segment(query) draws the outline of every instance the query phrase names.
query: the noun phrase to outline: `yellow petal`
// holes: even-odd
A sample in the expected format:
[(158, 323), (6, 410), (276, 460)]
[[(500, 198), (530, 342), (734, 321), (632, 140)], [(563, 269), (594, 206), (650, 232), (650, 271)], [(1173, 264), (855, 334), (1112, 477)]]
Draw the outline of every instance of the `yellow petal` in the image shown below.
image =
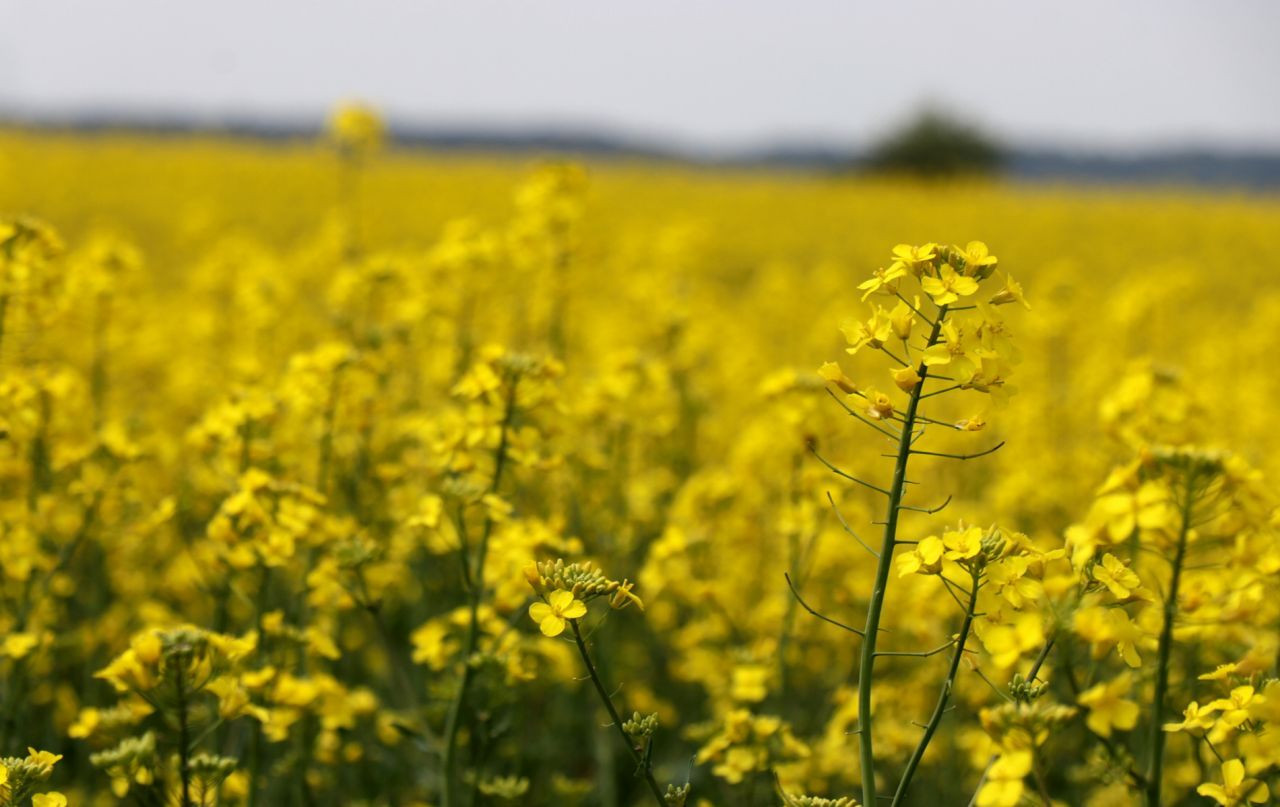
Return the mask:
[(540, 629), (543, 634), (548, 637), (553, 637), (557, 636), (564, 631), (566, 624), (565, 620), (558, 616), (550, 615), (540, 622)]
[(587, 609), (585, 605), (582, 601), (574, 599), (572, 602), (561, 610), (561, 616), (571, 619), (579, 618), (583, 616), (587, 613)]
[(1222, 772), (1225, 785), (1228, 790), (1236, 789), (1243, 782), (1245, 773), (1243, 763), (1238, 759), (1232, 759), (1222, 763)]

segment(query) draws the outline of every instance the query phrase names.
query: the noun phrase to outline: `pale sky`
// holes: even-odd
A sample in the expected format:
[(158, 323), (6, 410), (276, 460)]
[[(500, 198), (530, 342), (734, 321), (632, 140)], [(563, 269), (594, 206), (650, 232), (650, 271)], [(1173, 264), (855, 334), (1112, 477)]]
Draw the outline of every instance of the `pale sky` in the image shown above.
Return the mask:
[(1113, 148), (1196, 144), (1280, 150), (1280, 0), (877, 0), (642, 0), (454, 0), (0, 0), (0, 111), (59, 115), (87, 110), (318, 120), (338, 98), (363, 98), (383, 108), (394, 122), (522, 127), (565, 124), (670, 140), (695, 147), (744, 146), (784, 138), (859, 144), (930, 100), (961, 111), (1009, 140)]

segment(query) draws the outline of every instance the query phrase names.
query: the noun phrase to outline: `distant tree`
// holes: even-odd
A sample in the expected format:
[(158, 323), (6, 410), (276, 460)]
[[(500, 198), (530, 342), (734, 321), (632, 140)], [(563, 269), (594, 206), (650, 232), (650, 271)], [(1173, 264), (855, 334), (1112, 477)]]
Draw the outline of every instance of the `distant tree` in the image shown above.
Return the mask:
[(863, 164), (872, 172), (901, 173), (930, 178), (992, 173), (999, 169), (1003, 161), (1003, 151), (998, 143), (976, 127), (936, 110), (925, 110), (909, 123), (885, 137), (871, 148)]

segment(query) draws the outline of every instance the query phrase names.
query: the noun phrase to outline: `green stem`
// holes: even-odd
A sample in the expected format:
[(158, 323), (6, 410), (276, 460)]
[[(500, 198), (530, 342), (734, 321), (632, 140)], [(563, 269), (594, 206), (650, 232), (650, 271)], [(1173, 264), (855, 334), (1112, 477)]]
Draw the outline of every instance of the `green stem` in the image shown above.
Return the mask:
[(617, 711), (608, 692), (604, 686), (592, 661), (579, 627), (578, 620), (568, 619), (577, 648), (600, 699), (618, 733), (636, 765), (636, 776), (643, 777), (658, 807), (667, 807), (661, 790), (652, 772), (650, 764), (634, 743), (623, 727), (623, 721)]
[(1185, 487), (1181, 511), (1181, 521), (1173, 563), (1170, 588), (1164, 603), (1163, 623), (1159, 644), (1154, 694), (1151, 706), (1150, 737), (1150, 760), (1146, 777), (1146, 804), (1150, 807), (1159, 807), (1160, 803), (1164, 748), (1166, 735), (1163, 729), (1174, 624), (1177, 612), (1179, 586), (1187, 548), (1187, 541), (1193, 515), (1195, 472), (1189, 472)]
[[(442, 797), (443, 807), (455, 807), (457, 800), (454, 770), (456, 763), (456, 743), (461, 717), (474, 673), (470, 659), (477, 649), (479, 638), (479, 612), (485, 587), (484, 568), (489, 541), (494, 525), (492, 517), (486, 517), (478, 545), (474, 567), (466, 561), (467, 546), (464, 542), (462, 549), (464, 568), (472, 567), (469, 600), (469, 621), (463, 652), (463, 671), (458, 690), (450, 704), (444, 731), (442, 773), (444, 778)], [(498, 490), (506, 463), (510, 427), (516, 410), (517, 376), (510, 380), (500, 431), (499, 443), (495, 451), (495, 466), (489, 490), (492, 494)]]
[(181, 657), (177, 666), (175, 682), (179, 730), (179, 774), (181, 782), (181, 807), (190, 807), (191, 803), (190, 792), (190, 771), (189, 767), (190, 745), (190, 737), (187, 708), (187, 694), (185, 685), (184, 668), (187, 660)]
[[(928, 368), (923, 362), (916, 368), (921, 380), (912, 391), (908, 405), (903, 417), (892, 482), (888, 494), (888, 502), (883, 539), (863, 637), (859, 670), (858, 697), (860, 764), (864, 805), (873, 805), (877, 802), (874, 753), (872, 733), (872, 683), (878, 633), (884, 600), (893, 560), (899, 514), (906, 484), (906, 475), (917, 411)], [(946, 305), (939, 308), (928, 342), (930, 348), (937, 342), (947, 310)]]
[(912, 778), (945, 713), (946, 707), (953, 689), (960, 663), (974, 618), (980, 585), (980, 573), (976, 569), (972, 573), (972, 583), (968, 605), (951, 659), (946, 678), (941, 688), (935, 708), (927, 724), (923, 735), (907, 764), (890, 807), (895, 807), (902, 803)]

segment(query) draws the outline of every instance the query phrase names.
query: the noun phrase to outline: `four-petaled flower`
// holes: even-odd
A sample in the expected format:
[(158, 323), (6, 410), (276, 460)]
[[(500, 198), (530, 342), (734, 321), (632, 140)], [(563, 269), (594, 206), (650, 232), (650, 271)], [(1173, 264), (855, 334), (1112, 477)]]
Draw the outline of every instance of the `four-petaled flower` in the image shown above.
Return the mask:
[(539, 625), (541, 631), (545, 636), (552, 637), (557, 636), (565, 630), (567, 620), (580, 618), (586, 614), (587, 608), (583, 602), (575, 598), (571, 592), (563, 590), (557, 590), (550, 593), (547, 602), (538, 602), (530, 606), (529, 614)]
[(1246, 779), (1244, 766), (1240, 759), (1225, 760), (1221, 765), (1223, 784), (1208, 783), (1202, 784), (1197, 788), (1197, 793), (1211, 798), (1224, 807), (1233, 807), (1247, 802), (1254, 803), (1265, 803), (1269, 798), (1269, 789), (1265, 783), (1255, 779)]
[(1093, 576), (1096, 581), (1107, 587), (1115, 597), (1122, 600), (1127, 599), (1140, 584), (1139, 576), (1130, 569), (1121, 561), (1110, 553), (1106, 553), (1099, 564), (1093, 567)]
[(888, 289), (888, 294), (896, 290), (896, 286), (891, 284), (905, 276), (906, 270), (901, 263), (894, 263), (887, 269), (882, 268), (875, 270), (872, 278), (861, 283), (858, 288), (865, 291), (861, 299), (864, 301), (873, 294), (883, 289)]
[(965, 274), (970, 276), (981, 275), (985, 278), (991, 271), (984, 271), (988, 267), (994, 267), (998, 261), (997, 257), (990, 254), (988, 246), (984, 242), (978, 241), (970, 241), (963, 250), (956, 248), (956, 256), (964, 265)]
[(893, 267), (900, 267), (911, 271), (919, 277), (923, 265), (933, 260), (937, 254), (937, 245), (933, 243), (927, 243), (920, 246), (914, 246), (906, 244), (899, 244), (892, 249)]
[(973, 294), (978, 290), (979, 285), (976, 279), (957, 273), (951, 265), (943, 264), (940, 268), (938, 277), (925, 276), (921, 281), (921, 286), (924, 291), (929, 294), (935, 303), (940, 306), (947, 305), (958, 300), (962, 296), (968, 296)]
[(1132, 676), (1128, 673), (1124, 673), (1109, 682), (1101, 683), (1080, 694), (1078, 702), (1090, 710), (1085, 722), (1091, 730), (1103, 737), (1110, 737), (1113, 729), (1129, 730), (1135, 727), (1140, 711), (1137, 703), (1126, 698), (1132, 687)]

